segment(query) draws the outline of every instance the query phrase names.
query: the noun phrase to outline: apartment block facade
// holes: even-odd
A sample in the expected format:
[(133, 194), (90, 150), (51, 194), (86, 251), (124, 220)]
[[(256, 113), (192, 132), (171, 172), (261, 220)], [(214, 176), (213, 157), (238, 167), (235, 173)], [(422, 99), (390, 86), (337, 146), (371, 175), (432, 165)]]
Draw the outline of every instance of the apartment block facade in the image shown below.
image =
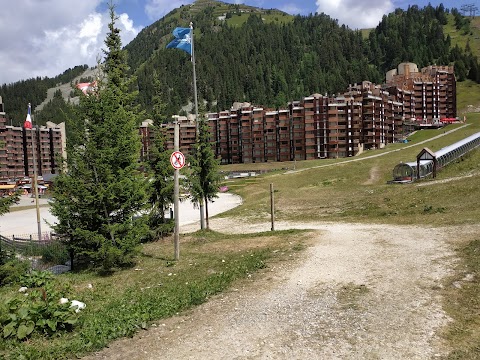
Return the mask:
[(456, 118), (456, 80), (453, 66), (428, 66), (418, 71), (417, 64), (411, 63), (401, 63), (397, 68), (389, 71), (386, 75), (386, 88), (393, 93), (403, 93), (412, 97), (405, 100), (401, 94), (399, 100), (404, 102), (404, 106), (406, 107), (405, 116), (406, 121), (414, 121), (426, 123), (446, 118)]
[(35, 167), (38, 176), (44, 176), (58, 172), (59, 163), (58, 162), (59, 156), (66, 156), (65, 148), (66, 146), (65, 127), (63, 123), (58, 125), (50, 122), (45, 126), (29, 129), (8, 125), (3, 108), (3, 104), (0, 97), (0, 143), (3, 145), (0, 149), (0, 179), (17, 179), (25, 177), (32, 177), (34, 172), (34, 156), (35, 158)]
[[(207, 119), (216, 156), (220, 158), (222, 164), (304, 160), (355, 156), (365, 150), (383, 148), (386, 144), (403, 140), (405, 123), (433, 123), (445, 118), (456, 118), (456, 81), (452, 66), (431, 66), (418, 70), (415, 64), (405, 63), (387, 74), (387, 82), (383, 85), (376, 85), (367, 81), (349, 86), (344, 94), (332, 97), (315, 94), (290, 103), (285, 108), (275, 109), (266, 109), (248, 104), (237, 104), (229, 110), (207, 114)], [(187, 138), (180, 139), (180, 147), (187, 152), (194, 140), (194, 121), (182, 120), (184, 128), (190, 127)], [(167, 127), (173, 135), (173, 126), (167, 123)]]

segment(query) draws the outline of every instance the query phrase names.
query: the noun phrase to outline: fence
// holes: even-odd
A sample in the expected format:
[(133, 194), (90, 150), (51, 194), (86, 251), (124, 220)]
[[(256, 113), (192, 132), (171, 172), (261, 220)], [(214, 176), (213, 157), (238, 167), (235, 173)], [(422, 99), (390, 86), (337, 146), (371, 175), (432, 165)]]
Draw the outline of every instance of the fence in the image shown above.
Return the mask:
[(41, 239), (38, 238), (38, 234), (25, 234), (13, 235), (10, 237), (0, 236), (0, 249), (13, 252), (18, 259), (30, 261), (32, 269), (39, 270), (48, 270), (57, 274), (70, 270), (69, 255), (65, 245), (54, 233), (46, 232), (41, 234)]

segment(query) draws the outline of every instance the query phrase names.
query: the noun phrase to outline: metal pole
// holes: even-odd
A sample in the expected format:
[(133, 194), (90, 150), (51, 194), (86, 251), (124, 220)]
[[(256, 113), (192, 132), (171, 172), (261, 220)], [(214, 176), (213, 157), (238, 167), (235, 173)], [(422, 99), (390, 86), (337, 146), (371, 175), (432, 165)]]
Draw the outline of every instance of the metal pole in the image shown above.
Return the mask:
[(275, 212), (274, 205), (274, 194), (273, 183), (270, 183), (270, 195), (271, 219), (271, 231), (275, 231), (275, 221), (274, 210)]
[[(177, 262), (180, 255), (179, 232), (179, 169), (175, 169), (174, 172), (174, 219), (175, 223), (174, 238), (174, 257)], [(179, 151), (179, 125), (178, 120), (174, 120), (174, 151)]]
[[(193, 24), (191, 21), (190, 26), (191, 43), (192, 55), (192, 60), (194, 91), (195, 116), (196, 132), (196, 140), (198, 143), (199, 133), (199, 126), (198, 105), (197, 88), (196, 79), (195, 60), (194, 45), (194, 41)], [(201, 229), (205, 229), (204, 208), (204, 201), (203, 196), (199, 200), (200, 221), (200, 225)], [(198, 154), (195, 155), (198, 156)]]
[[(34, 137), (38, 130), (38, 126), (36, 126), (31, 128), (32, 142), (33, 166), (35, 195), (36, 209), (37, 222), (38, 234), (38, 241), (42, 240), (41, 224), (40, 213), (39, 205), (38, 190), (37, 173), (36, 164), (36, 151), (34, 141)], [(33, 114), (32, 116), (32, 123), (33, 121)]]
[(195, 120), (196, 126), (196, 137), (198, 138), (199, 129), (198, 118), (198, 102), (197, 93), (196, 76), (195, 63), (194, 42), (193, 24), (191, 21), (190, 26), (191, 45), (192, 55), (191, 53), (192, 59), (193, 76), (194, 94), (195, 116), (196, 116)]

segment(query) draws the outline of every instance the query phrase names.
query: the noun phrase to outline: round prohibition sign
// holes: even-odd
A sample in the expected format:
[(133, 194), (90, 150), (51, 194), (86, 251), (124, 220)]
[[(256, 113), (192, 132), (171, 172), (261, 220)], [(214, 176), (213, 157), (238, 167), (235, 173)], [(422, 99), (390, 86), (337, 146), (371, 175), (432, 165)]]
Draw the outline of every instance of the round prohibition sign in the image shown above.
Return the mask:
[(179, 151), (175, 151), (171, 154), (170, 161), (172, 165), (175, 169), (180, 169), (184, 167), (185, 165), (185, 157), (183, 153)]

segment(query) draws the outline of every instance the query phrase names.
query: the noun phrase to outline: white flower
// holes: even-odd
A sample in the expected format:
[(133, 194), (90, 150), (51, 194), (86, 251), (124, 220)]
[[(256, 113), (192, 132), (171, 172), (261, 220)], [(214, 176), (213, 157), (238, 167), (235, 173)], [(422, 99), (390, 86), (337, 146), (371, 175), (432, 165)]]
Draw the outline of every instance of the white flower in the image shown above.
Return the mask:
[(59, 300), (60, 304), (63, 304), (68, 303), (69, 299), (67, 298), (63, 298), (63, 297)]
[(69, 307), (76, 307), (76, 308), (75, 312), (78, 313), (78, 312), (86, 307), (86, 304), (82, 302), (76, 300), (72, 300), (71, 302), (71, 306)]
[(27, 291), (28, 288), (26, 287), (20, 287), (18, 291), (19, 292), (23, 293)]

